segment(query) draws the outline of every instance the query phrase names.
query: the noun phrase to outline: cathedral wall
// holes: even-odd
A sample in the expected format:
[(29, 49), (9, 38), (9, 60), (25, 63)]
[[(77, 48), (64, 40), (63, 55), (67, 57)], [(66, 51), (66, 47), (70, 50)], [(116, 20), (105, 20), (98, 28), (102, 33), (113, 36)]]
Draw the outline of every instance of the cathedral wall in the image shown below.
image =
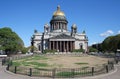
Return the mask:
[(80, 45), (82, 45), (83, 49), (86, 49), (86, 45), (85, 41), (75, 41), (75, 49), (80, 49), (81, 48)]
[(75, 35), (75, 38), (80, 39), (85, 39), (85, 36), (83, 35)]
[(34, 45), (37, 49), (38, 52), (41, 48), (42, 42), (40, 41), (34, 41)]
[(42, 49), (42, 33), (36, 33), (32, 36), (34, 36), (34, 42), (33, 40), (34, 44), (34, 46), (38, 49), (35, 51), (41, 51)]

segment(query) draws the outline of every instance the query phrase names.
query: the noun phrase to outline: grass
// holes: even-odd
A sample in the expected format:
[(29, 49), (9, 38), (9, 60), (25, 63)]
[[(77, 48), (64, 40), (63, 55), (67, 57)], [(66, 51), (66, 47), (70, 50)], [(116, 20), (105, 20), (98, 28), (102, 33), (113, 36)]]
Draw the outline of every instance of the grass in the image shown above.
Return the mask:
[[(43, 68), (47, 67), (51, 68), (49, 67), (54, 68), (55, 67), (56, 68), (60, 68), (64, 66), (62, 64), (58, 64), (54, 63), (50, 65), (46, 63), (42, 62), (39, 62), (39, 60), (40, 60), (44, 61), (45, 59), (45, 61), (49, 59), (50, 59), (50, 58), (43, 56), (32, 56), (34, 57), (29, 57), (17, 60), (14, 60), (13, 63), (14, 66), (25, 66), (33, 68)], [(88, 63), (80, 62), (75, 63), (73, 64), (82, 65), (88, 65)]]
[(74, 74), (74, 72), (59, 72), (55, 75), (59, 76), (66, 77), (72, 77)]
[(46, 63), (40, 63), (35, 60), (47, 60), (49, 58), (42, 56), (32, 56), (34, 57), (30, 57), (17, 60), (14, 60), (13, 63), (14, 66), (27, 66), (35, 68), (43, 67), (47, 67), (50, 66)]
[(49, 59), (49, 58), (42, 56), (34, 56), (30, 59), (35, 60), (45, 60)]
[(74, 64), (81, 65), (88, 65), (90, 63), (79, 62)]
[(90, 71), (86, 72), (88, 71), (76, 72), (68, 72), (64, 71), (66, 72), (59, 72), (55, 75), (57, 76), (66, 77), (72, 77), (76, 75), (87, 75), (93, 73)]
[(18, 60), (23, 61), (36, 60), (45, 60), (49, 59), (49, 58), (42, 56), (35, 56), (31, 57), (28, 57), (20, 59), (14, 60), (16, 61), (20, 61)]
[[(75, 60), (74, 62), (68, 59), (69, 62), (68, 63), (70, 63), (71, 66), (71, 62), (72, 63), (73, 67), (74, 68), (75, 65), (76, 68), (75, 69), (72, 69), (68, 67), (70, 66), (65, 62), (63, 58), (63, 60), (58, 60), (62, 62), (58, 62), (57, 60), (62, 58), (58, 57), (55, 57), (53, 60), (53, 57), (39, 56), (32, 56), (34, 57), (22, 58), (24, 59), (15, 60), (13, 61), (13, 65), (16, 66), (20, 66), (18, 67), (17, 67), (17, 71), (18, 73), (27, 74), (28, 76), (30, 69), (28, 68), (32, 68), (32, 75), (35, 76), (33, 75), (38, 76), (50, 76), (55, 75), (55, 77), (59, 77), (63, 78), (61, 77), (67, 78), (71, 77), (84, 76), (92, 75), (92, 68), (89, 68), (89, 66), (91, 63), (78, 60), (78, 57), (75, 63)], [(13, 71), (13, 73), (15, 68), (10, 68), (11, 70), (9, 71), (12, 71)], [(64, 67), (66, 67), (67, 69), (64, 69)], [(67, 67), (66, 66), (66, 64), (68, 65)], [(72, 59), (74, 58), (69, 58)], [(64, 64), (62, 64), (63, 62)], [(61, 69), (62, 67), (63, 69)], [(81, 68), (78, 68), (79, 67)]]
[(47, 67), (49, 65), (47, 63), (43, 63), (33, 62), (27, 62), (27, 64), (36, 65), (34, 66), (41, 67)]
[(13, 66), (20, 66), (21, 64), (21, 63), (13, 61)]
[(89, 66), (85, 66), (87, 67), (82, 67), (82, 70), (89, 68)]
[(13, 62), (14, 67), (15, 66), (21, 66), (19, 65), (28, 66), (34, 65), (36, 67), (47, 67), (49, 65), (47, 63), (43, 63), (33, 62)]

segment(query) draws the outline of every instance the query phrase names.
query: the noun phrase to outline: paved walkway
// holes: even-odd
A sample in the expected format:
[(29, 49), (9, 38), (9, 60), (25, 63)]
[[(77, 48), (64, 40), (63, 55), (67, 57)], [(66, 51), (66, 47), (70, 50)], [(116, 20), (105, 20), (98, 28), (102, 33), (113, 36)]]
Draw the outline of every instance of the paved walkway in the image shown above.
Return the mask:
[[(5, 66), (1, 66), (1, 61), (0, 64), (0, 79), (53, 79), (51, 78), (45, 78), (35, 77), (31, 77), (17, 74), (12, 73), (8, 71), (6, 71), (6, 67)], [(76, 79), (120, 79), (120, 61), (119, 64), (115, 66), (115, 70), (114, 71), (107, 74), (105, 74), (97, 76), (90, 77), (78, 78), (73, 78)], [(74, 79), (72, 78), (66, 78), (69, 79)], [(57, 79), (59, 78), (54, 78)], [(62, 77), (61, 79), (63, 79)]]

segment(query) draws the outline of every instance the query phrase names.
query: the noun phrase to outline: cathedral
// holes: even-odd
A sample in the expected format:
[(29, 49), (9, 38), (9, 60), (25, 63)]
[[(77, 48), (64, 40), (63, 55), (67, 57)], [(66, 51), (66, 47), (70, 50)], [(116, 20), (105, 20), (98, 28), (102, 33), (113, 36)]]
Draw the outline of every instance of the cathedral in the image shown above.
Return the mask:
[(80, 49), (84, 49), (85, 52), (88, 52), (88, 39), (84, 30), (82, 33), (78, 33), (77, 31), (77, 27), (76, 24), (73, 24), (71, 27), (71, 31), (68, 31), (68, 27), (67, 29), (68, 25), (67, 27), (68, 22), (65, 15), (63, 11), (61, 11), (59, 4), (57, 7), (57, 10), (53, 13), (52, 18), (50, 21), (50, 26), (49, 24), (45, 24), (44, 27), (44, 31), (45, 32), (41, 33), (36, 30), (34, 32), (33, 36), (31, 38), (31, 46), (37, 47), (35, 48), (37, 49), (33, 51), (36, 52), (41, 52), (41, 54), (44, 50), (48, 49), (49, 50), (56, 50), (58, 52), (71, 52), (73, 50)]

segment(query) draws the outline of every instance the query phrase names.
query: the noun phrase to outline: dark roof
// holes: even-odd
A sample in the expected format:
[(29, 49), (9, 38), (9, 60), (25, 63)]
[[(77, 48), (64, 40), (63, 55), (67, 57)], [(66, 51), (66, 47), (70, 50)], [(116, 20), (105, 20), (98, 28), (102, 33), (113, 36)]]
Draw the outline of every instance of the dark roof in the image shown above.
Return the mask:
[(61, 34), (54, 37), (49, 38), (51, 39), (76, 39), (73, 37), (65, 34)]
[(65, 16), (53, 16), (50, 22), (55, 21), (63, 21), (68, 22)]

